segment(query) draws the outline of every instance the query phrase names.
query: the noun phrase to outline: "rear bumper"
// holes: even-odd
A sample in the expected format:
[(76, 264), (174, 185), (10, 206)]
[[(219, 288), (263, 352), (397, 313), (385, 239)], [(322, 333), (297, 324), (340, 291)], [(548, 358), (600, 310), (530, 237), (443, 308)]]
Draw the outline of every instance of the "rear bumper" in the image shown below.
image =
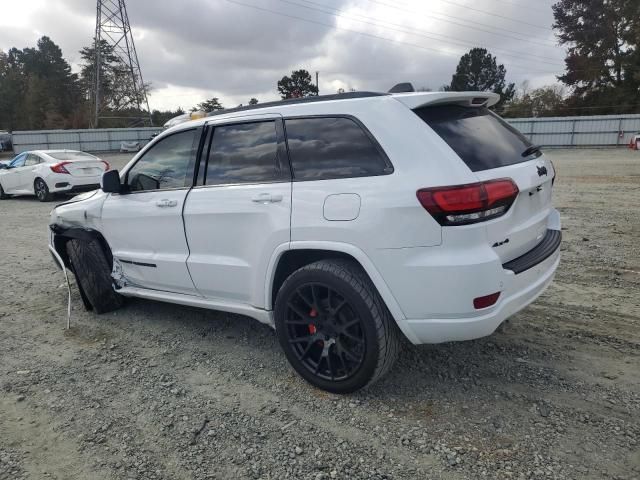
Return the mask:
[(410, 340), (414, 343), (436, 343), (477, 339), (492, 334), (502, 322), (534, 301), (551, 284), (560, 261), (560, 251), (559, 246), (552, 254), (539, 264), (519, 274), (504, 270), (504, 285), (506, 289), (502, 291), (497, 304), (493, 306), (483, 310), (484, 314), (477, 316), (459, 318), (411, 319), (403, 321), (410, 333)]
[(80, 193), (98, 189), (100, 185), (101, 176), (76, 177), (66, 174), (53, 174), (46, 179), (50, 192), (55, 193)]
[[(466, 229), (463, 236), (449, 238), (439, 247), (400, 249), (377, 252), (376, 263), (403, 315), (396, 319), (401, 329), (410, 341), (415, 344), (470, 340), (489, 335), (506, 319), (534, 301), (551, 283), (560, 260), (561, 229), (559, 213), (553, 209), (547, 220), (547, 232), (536, 247), (520, 257), (503, 264), (493, 248), (488, 246), (482, 230)], [(497, 302), (488, 308), (476, 309), (473, 300), (500, 292)]]
[(50, 191), (57, 193), (68, 193), (72, 194), (77, 193), (81, 193), (96, 190), (100, 188), (100, 184), (98, 183), (84, 184), (80, 185), (72, 184), (74, 185), (63, 183), (65, 182), (60, 182), (55, 184), (53, 189)]

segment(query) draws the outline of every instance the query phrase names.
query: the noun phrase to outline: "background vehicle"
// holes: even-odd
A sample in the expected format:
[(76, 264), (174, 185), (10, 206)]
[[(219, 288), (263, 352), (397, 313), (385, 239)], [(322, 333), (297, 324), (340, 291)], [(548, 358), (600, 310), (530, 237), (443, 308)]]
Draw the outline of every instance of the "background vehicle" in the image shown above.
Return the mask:
[(7, 151), (12, 149), (12, 137), (10, 133), (5, 131), (0, 131), (0, 152), (5, 151)]
[(350, 392), (376, 381), (391, 367), (400, 347), (401, 332), (413, 343), (432, 343), (472, 339), (491, 334), (505, 319), (531, 302), (550, 284), (559, 262), (560, 219), (550, 200), (555, 170), (537, 147), (487, 109), (499, 96), (482, 92), (384, 94), (361, 92), (263, 104), (256, 108), (240, 108), (177, 126), (159, 135), (126, 166), (121, 176), (114, 170), (103, 175), (101, 192), (58, 207), (52, 212), (50, 249), (75, 273), (85, 306), (99, 313), (118, 308), (126, 295), (246, 314), (274, 327), (286, 356), (296, 371), (312, 384), (333, 392)]
[(41, 201), (51, 201), (55, 193), (74, 193), (98, 189), (101, 175), (110, 168), (108, 163), (90, 154), (84, 152), (68, 150), (27, 151), (17, 155), (6, 168), (0, 170), (0, 199), (4, 199), (9, 195), (35, 195)]

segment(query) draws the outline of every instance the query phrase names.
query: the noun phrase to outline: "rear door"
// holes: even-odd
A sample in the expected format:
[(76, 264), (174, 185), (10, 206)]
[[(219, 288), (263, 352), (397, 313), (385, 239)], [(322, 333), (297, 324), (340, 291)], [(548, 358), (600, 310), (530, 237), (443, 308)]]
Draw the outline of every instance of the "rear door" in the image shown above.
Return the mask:
[(519, 132), (485, 107), (478, 107), (446, 104), (419, 108), (414, 110), (457, 154), (460, 158), (475, 174), (479, 181), (510, 178), (516, 183), (519, 193), (514, 203), (505, 215), (479, 224), (486, 229), (488, 241), (504, 263), (525, 253), (540, 243), (547, 230), (549, 216), (552, 211), (552, 182), (555, 174), (551, 162)]
[(20, 169), (19, 176), (19, 189), (24, 190), (33, 190), (33, 186), (37, 173), (38, 166), (42, 163), (42, 159), (38, 155), (31, 153), (27, 155), (24, 167)]
[(264, 308), (264, 287), (268, 263), (275, 249), (290, 241), (291, 181), (285, 146), (282, 120), (279, 115), (260, 115), (209, 123), (201, 163), (204, 168), (199, 183), (189, 194), (184, 211), (184, 223), (190, 250), (188, 267), (198, 291), (207, 298), (231, 300)]
[(161, 139), (149, 148), (125, 174), (123, 182), (128, 192), (121, 194), (110, 194), (104, 203), (102, 215), (103, 233), (112, 250), (114, 258), (118, 260), (127, 281), (135, 286), (158, 290), (187, 294), (196, 294), (186, 263), (189, 251), (185, 236), (182, 212), (187, 194), (193, 183), (195, 161), (201, 130), (196, 128), (177, 132)]

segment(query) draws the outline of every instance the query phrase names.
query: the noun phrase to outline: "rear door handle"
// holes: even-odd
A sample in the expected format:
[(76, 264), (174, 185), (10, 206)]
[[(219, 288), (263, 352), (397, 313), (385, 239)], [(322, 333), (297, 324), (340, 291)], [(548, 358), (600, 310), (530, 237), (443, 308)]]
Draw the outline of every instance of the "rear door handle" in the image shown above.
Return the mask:
[(279, 195), (273, 195), (269, 193), (262, 193), (257, 195), (252, 198), (252, 202), (265, 204), (281, 202), (283, 200), (283, 196), (278, 194)]
[(158, 207), (165, 208), (172, 207), (176, 207), (178, 204), (177, 200), (162, 199), (157, 201), (156, 204)]

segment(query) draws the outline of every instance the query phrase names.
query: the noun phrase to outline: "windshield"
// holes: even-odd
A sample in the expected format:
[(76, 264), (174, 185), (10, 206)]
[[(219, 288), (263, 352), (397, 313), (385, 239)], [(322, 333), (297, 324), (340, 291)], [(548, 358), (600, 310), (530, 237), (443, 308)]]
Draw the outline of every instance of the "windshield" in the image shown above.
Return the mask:
[(88, 153), (77, 151), (61, 151), (59, 152), (48, 152), (47, 154), (51, 157), (57, 160), (63, 161), (78, 160), (94, 160), (98, 158)]
[[(485, 107), (467, 107), (456, 105), (441, 105), (443, 106), (423, 107), (413, 111), (423, 120), (453, 149), (472, 171), (479, 171), (491, 169), (528, 161), (528, 156), (521, 156), (532, 144), (527, 138)], [(538, 156), (542, 154), (538, 151), (531, 153)]]

